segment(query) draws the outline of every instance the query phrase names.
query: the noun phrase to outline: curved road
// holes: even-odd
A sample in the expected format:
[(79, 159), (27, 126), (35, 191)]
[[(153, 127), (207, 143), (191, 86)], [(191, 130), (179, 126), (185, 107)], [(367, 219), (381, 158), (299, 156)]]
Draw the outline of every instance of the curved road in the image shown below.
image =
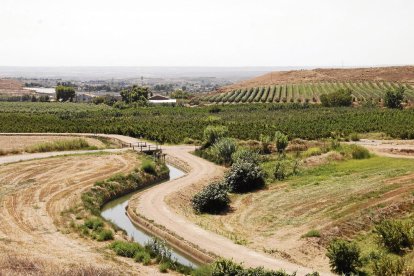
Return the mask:
[(175, 233), (185, 240), (201, 248), (220, 256), (240, 262), (247, 266), (252, 267), (262, 266), (271, 269), (283, 269), (290, 273), (297, 272), (298, 276), (313, 272), (312, 268), (306, 268), (290, 262), (272, 257), (235, 243), (231, 240), (202, 228), (171, 210), (165, 201), (166, 197), (171, 194), (195, 183), (201, 181), (207, 181), (223, 173), (219, 166), (193, 155), (190, 152), (194, 150), (194, 146), (170, 146), (164, 148), (164, 152), (176, 159), (183, 161), (190, 167), (189, 171), (184, 177), (163, 183), (153, 187), (135, 196), (130, 200), (129, 207), (139, 214), (143, 214), (147, 218)]

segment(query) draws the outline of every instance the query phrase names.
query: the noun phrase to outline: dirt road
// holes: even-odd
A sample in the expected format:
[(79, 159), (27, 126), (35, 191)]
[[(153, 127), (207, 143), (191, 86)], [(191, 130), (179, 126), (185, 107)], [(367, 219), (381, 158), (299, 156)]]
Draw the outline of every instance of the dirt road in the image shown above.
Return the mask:
[(135, 212), (143, 215), (147, 218), (175, 233), (186, 240), (196, 245), (201, 248), (226, 258), (231, 258), (238, 262), (242, 262), (247, 266), (255, 267), (262, 266), (272, 269), (283, 269), (289, 272), (297, 271), (298, 275), (302, 275), (312, 272), (312, 268), (306, 268), (289, 262), (284, 260), (274, 258), (265, 254), (257, 252), (244, 246), (236, 244), (232, 241), (224, 237), (206, 230), (194, 224), (182, 216), (174, 212), (165, 202), (165, 198), (175, 192), (200, 182), (208, 182), (213, 178), (223, 174), (222, 168), (196, 156), (190, 153), (195, 148), (190, 146), (172, 146), (164, 149), (167, 154), (184, 162), (188, 165), (189, 171), (187, 175), (181, 178), (172, 181), (166, 182), (149, 189), (130, 200), (129, 208), (132, 208)]

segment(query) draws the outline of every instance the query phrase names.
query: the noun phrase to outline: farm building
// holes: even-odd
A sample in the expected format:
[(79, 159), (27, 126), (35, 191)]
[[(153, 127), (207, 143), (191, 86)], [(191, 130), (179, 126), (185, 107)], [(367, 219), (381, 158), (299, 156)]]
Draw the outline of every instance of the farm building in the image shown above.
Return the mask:
[(155, 95), (149, 98), (149, 100), (150, 103), (158, 104), (165, 103), (176, 103), (176, 99), (171, 99), (165, 96), (159, 95)]

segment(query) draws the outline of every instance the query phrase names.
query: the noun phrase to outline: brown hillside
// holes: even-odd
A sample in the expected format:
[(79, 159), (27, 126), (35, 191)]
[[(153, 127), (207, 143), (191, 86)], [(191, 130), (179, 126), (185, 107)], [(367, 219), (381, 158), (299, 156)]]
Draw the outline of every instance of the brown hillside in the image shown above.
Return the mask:
[(31, 91), (23, 89), (22, 83), (16, 80), (10, 79), (0, 79), (0, 95), (15, 96), (19, 96), (25, 94), (34, 94)]
[(414, 83), (414, 66), (397, 66), (395, 67), (356, 68), (348, 69), (323, 69), (305, 70), (283, 71), (279, 71), (273, 72), (248, 80), (228, 86), (222, 88), (221, 91), (227, 91), (242, 88), (246, 88), (269, 85), (298, 83), (321, 82), (331, 81), (344, 82), (375, 81), (397, 82), (406, 83)]

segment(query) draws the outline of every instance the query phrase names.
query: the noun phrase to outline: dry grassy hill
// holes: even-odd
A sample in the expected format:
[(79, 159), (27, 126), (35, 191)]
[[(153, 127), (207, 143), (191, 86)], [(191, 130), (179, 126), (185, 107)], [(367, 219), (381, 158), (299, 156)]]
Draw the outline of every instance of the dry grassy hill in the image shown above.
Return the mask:
[(340, 69), (335, 68), (329, 69), (297, 70), (289, 71), (279, 71), (273, 72), (248, 80), (222, 88), (221, 91), (230, 91), (235, 89), (256, 87), (261, 86), (304, 83), (325, 82), (363, 82), (367, 81), (382, 82), (394, 82), (414, 84), (414, 66), (397, 66), (395, 67), (386, 67), (364, 68)]
[(22, 83), (16, 80), (10, 79), (0, 79), (0, 95), (9, 96), (20, 96), (26, 94), (34, 94), (31, 91), (23, 89), (23, 87)]

